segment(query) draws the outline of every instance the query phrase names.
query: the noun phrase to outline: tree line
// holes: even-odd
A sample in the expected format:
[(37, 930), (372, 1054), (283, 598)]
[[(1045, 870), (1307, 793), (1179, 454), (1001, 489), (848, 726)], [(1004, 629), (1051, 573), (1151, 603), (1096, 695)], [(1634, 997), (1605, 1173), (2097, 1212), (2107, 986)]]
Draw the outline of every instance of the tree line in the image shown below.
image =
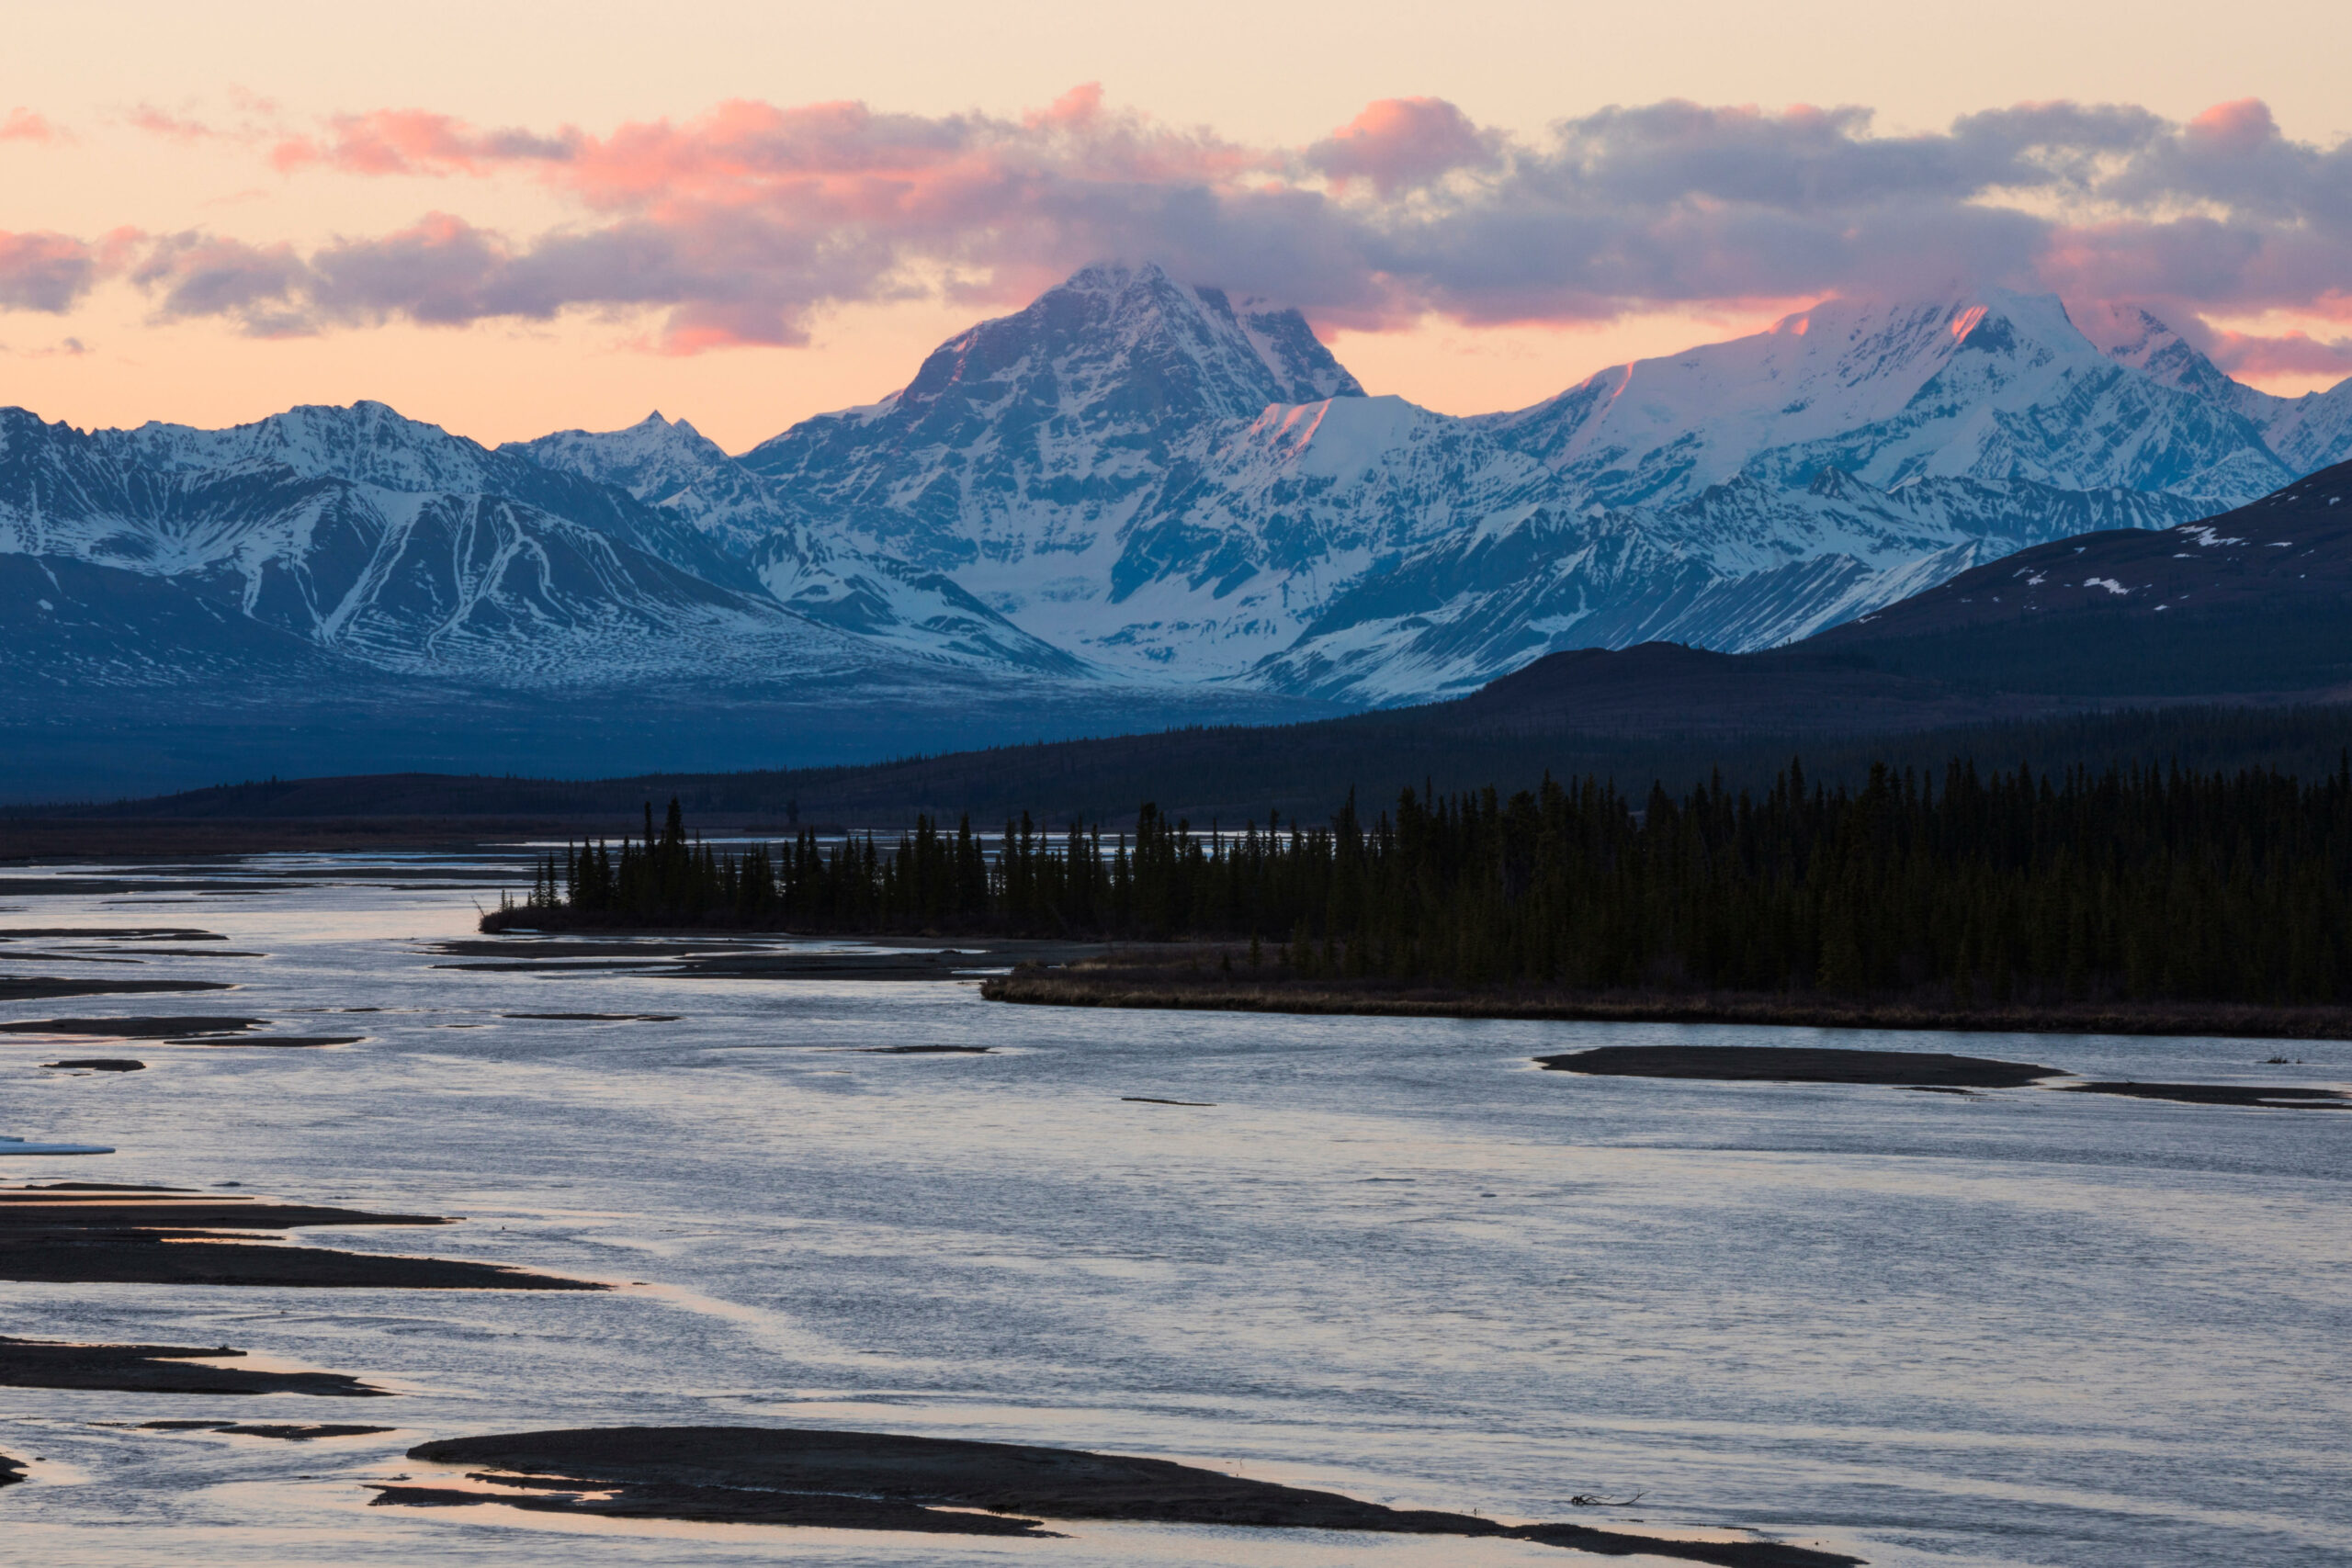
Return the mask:
[(1443, 984), (1880, 995), (1934, 991), (1963, 1003), (2065, 997), (2289, 1002), (2344, 1001), (2352, 991), (2352, 757), (2318, 783), (2253, 769), (2229, 773), (2137, 767), (2051, 776), (1950, 763), (1941, 779), (1877, 765), (1858, 789), (1814, 784), (1794, 761), (1760, 795), (1709, 781), (1676, 796), (1658, 785), (1640, 799), (1591, 777), (1518, 793), (1406, 791), (1368, 820), (1351, 797), (1326, 824), (1271, 821), (1205, 831), (1144, 804), (1131, 834), (1071, 824), (1052, 831), (1023, 813), (995, 841), (925, 817), (890, 843), (865, 834), (821, 844), (812, 830), (782, 843), (720, 852), (689, 838), (676, 801), (658, 830), (648, 805), (643, 839), (573, 845), (546, 857), (528, 899), (490, 916), (485, 927), (717, 927), (843, 934), (933, 933), (1248, 942), (1249, 962), (1292, 975)]

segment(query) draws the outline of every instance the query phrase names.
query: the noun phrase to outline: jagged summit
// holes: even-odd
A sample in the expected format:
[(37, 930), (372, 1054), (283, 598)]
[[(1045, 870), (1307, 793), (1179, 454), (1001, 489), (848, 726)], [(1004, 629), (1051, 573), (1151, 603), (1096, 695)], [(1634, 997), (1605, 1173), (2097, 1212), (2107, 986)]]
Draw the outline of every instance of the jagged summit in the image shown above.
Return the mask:
[(2260, 419), (2264, 403), (2278, 400), (2233, 380), (2207, 356), (2165, 321), (2143, 306), (2121, 303), (2086, 307), (2081, 312), (2086, 333), (2118, 363), (2126, 365), (2167, 386), (2191, 393), (2216, 406)]
[(900, 453), (962, 445), (983, 423), (1035, 428), (1048, 441), (1204, 421), (1253, 418), (1269, 405), (1361, 395), (1363, 389), (1319, 342), (1298, 312), (1245, 299), (1238, 307), (1221, 288), (1182, 285), (1156, 263), (1135, 267), (1106, 263), (1087, 267), (1014, 314), (982, 322), (934, 349), (905, 389), (876, 404), (806, 423), (752, 449), (743, 460), (755, 470), (782, 475), (806, 468), (812, 446), (835, 453), (849, 432), (857, 446), (885, 446)]
[(109, 451), (163, 468), (179, 471), (216, 468), (239, 461), (255, 459), (281, 464), (306, 477), (331, 477), (401, 491), (435, 490), (476, 492), (497, 489), (500, 467), (482, 445), (430, 423), (408, 418), (382, 402), (363, 399), (348, 406), (302, 405), (246, 423), (212, 431), (153, 421), (132, 430), (93, 433)]
[(1106, 262), (1086, 267), (1014, 315), (982, 323), (935, 350), (901, 398), (912, 402), (990, 386), (1013, 386), (1046, 369), (1067, 387), (1059, 406), (1091, 409), (1099, 418), (1134, 412), (1186, 417), (1251, 418), (1271, 403), (1295, 403), (1363, 394), (1363, 389), (1316, 338), (1300, 312), (1248, 298), (1236, 304), (1221, 288), (1181, 284), (1156, 262), (1136, 266)]
[(742, 525), (759, 534), (773, 525), (777, 505), (765, 486), (685, 421), (670, 421), (656, 411), (633, 426), (611, 432), (565, 431), (500, 446), (499, 453), (623, 489), (640, 501), (682, 511), (707, 531), (725, 533)]
[[(1016, 313), (976, 325), (935, 349), (904, 389), (875, 405), (808, 420), (744, 455), (744, 466), (775, 480), (808, 516), (918, 565), (946, 570), (991, 563), (1033, 574), (1045, 558), (1086, 555), (1111, 541), (1187, 454), (1254, 419), (1270, 406), (1362, 396), (1362, 387), (1332, 358), (1298, 313), (1177, 281), (1160, 265), (1102, 264), (1085, 268)], [(1021, 596), (1019, 589), (991, 581), (967, 583), (995, 604)]]

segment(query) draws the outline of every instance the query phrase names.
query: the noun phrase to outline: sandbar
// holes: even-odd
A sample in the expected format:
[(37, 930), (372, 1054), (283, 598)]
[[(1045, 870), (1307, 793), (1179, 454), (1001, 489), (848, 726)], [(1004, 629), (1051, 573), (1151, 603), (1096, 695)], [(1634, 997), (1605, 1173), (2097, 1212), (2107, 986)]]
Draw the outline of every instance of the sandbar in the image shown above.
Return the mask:
[(57, 1283), (114, 1283), (447, 1290), (602, 1291), (603, 1284), (477, 1261), (347, 1251), (221, 1238), (217, 1232), (276, 1231), (306, 1226), (440, 1226), (451, 1222), (435, 1216), (390, 1213), (151, 1190), (49, 1187), (0, 1189), (0, 1280)]
[(2171, 1100), (2193, 1104), (2271, 1109), (2352, 1109), (2352, 1095), (2334, 1089), (2251, 1085), (2220, 1085), (2098, 1081), (2053, 1086), (2065, 1091)]
[(234, 989), (232, 983), (188, 979), (114, 979), (46, 976), (0, 977), (0, 1002), (43, 999), (82, 996), (194, 992)]
[[(1166, 1461), (1028, 1445), (793, 1427), (643, 1427), (557, 1430), (438, 1440), (409, 1450), (412, 1460), (477, 1467), (473, 1480), (567, 1495), (559, 1511), (967, 1532), (965, 1520), (993, 1516), (1014, 1528), (987, 1533), (1035, 1534), (1037, 1517), (1517, 1539), (1612, 1555), (1645, 1553), (1736, 1568), (1845, 1568), (1858, 1558), (1769, 1541), (1691, 1541), (1556, 1522), (1511, 1527), (1471, 1514), (1396, 1509), (1332, 1493), (1287, 1486)], [(379, 1503), (445, 1504), (489, 1501), (485, 1493), (419, 1487), (381, 1489)], [(522, 1490), (496, 1497), (511, 1506), (545, 1507)], [(873, 1508), (912, 1510), (917, 1518), (865, 1516)], [(611, 1493), (609, 1504), (579, 1497), (585, 1493)]]
[(28, 1340), (0, 1336), (0, 1386), (152, 1393), (247, 1394), (279, 1392), (350, 1397), (382, 1396), (388, 1393), (344, 1374), (314, 1371), (290, 1372), (193, 1365), (194, 1360), (242, 1358), (245, 1352), (232, 1348), (74, 1343)]
[(187, 1036), (218, 1035), (266, 1027), (270, 1021), (265, 1019), (215, 1015), (180, 1015), (169, 1016), (82, 1017), (20, 1021), (0, 1023), (0, 1032), (103, 1036), (130, 1039), (168, 1039)]
[(138, 1423), (136, 1430), (202, 1430), (296, 1442), (354, 1436), (375, 1435), (399, 1430), (395, 1427), (366, 1425), (280, 1423), (269, 1424), (184, 1420), (158, 1420)]
[(1545, 1068), (1589, 1075), (1668, 1078), (1973, 1089), (2026, 1087), (2044, 1078), (2064, 1076), (2062, 1068), (1938, 1053), (1799, 1047), (1678, 1046), (1611, 1046), (1535, 1058)]

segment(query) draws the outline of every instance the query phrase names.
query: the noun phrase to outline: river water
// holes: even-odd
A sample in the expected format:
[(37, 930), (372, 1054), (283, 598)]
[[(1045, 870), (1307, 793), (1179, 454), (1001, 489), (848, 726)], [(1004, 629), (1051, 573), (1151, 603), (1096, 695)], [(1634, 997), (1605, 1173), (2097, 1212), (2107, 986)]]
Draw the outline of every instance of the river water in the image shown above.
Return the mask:
[[(1146, 1453), (1407, 1505), (1653, 1530), (1749, 1529), (1890, 1564), (2333, 1564), (2352, 1561), (2352, 1113), (2212, 1108), (2021, 1089), (1980, 1094), (1588, 1078), (1534, 1069), (1531, 1056), (1594, 1044), (1685, 1041), (1955, 1050), (2121, 1078), (2352, 1084), (2352, 1047), (2237, 1041), (1940, 1035), (1070, 1010), (985, 1004), (971, 986), (458, 970), (427, 942), (471, 935), (479, 884), (517, 880), (492, 862), (269, 857), (93, 881), (90, 868), (46, 868), (0, 883), (0, 926), (194, 926), (230, 939), (185, 957), (74, 938), (9, 942), (11, 972), (234, 980), (236, 992), (7, 1004), (6, 1018), (210, 1012), (267, 1017), (288, 1033), (365, 1033), (360, 1044), (288, 1050), (0, 1038), (0, 1134), (115, 1145), (112, 1156), (0, 1162), (0, 1178), (149, 1182), (465, 1217), (447, 1229), (297, 1232), (324, 1246), (480, 1258), (617, 1282), (606, 1295), (0, 1284), (0, 1331), (23, 1337), (243, 1347), (264, 1363), (358, 1374), (397, 1399), (178, 1396), (0, 1388), (0, 1451), (39, 1463), (0, 1499), (6, 1560), (60, 1564), (308, 1563), (1496, 1564), (1579, 1560), (1530, 1543), (1075, 1524), (1063, 1540), (999, 1541), (730, 1526), (587, 1523), (495, 1508), (370, 1509), (367, 1481), (439, 1476), (402, 1452), (436, 1436), (619, 1423), (808, 1423)], [(307, 1443), (98, 1425), (166, 1418), (396, 1424), (390, 1435)], [(135, 1055), (149, 1070), (112, 1076), (43, 1071), (58, 1055)], [(674, 1023), (514, 1019), (553, 1011), (678, 1014)], [(989, 1055), (883, 1054), (901, 1045), (987, 1045)], [(1640, 1502), (1577, 1509), (1580, 1493)]]

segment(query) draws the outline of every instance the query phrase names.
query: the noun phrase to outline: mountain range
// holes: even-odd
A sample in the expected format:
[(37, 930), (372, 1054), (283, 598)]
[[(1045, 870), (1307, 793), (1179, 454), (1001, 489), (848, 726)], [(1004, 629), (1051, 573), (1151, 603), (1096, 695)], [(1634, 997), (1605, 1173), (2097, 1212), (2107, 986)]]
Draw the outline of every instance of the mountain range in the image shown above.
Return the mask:
[(728, 703), (765, 761), (853, 750), (930, 750), (946, 729), (969, 741), (985, 708), (1012, 739), (1114, 725), (1293, 716), (1455, 696), (1557, 650), (1669, 641), (1731, 653), (1770, 648), (1860, 618), (2020, 551), (2094, 530), (2174, 528), (2254, 500), (2352, 454), (2352, 383), (2291, 400), (2240, 385), (2145, 311), (2105, 311), (2084, 331), (2054, 299), (1994, 291), (1927, 302), (1828, 301), (1756, 335), (1613, 368), (1520, 412), (1459, 418), (1365, 392), (1294, 310), (1179, 281), (1159, 267), (1101, 265), (940, 346), (902, 389), (875, 404), (809, 419), (738, 456), (659, 413), (621, 432), (565, 432), (492, 449), (374, 403), (299, 409), (223, 431), (163, 424), (85, 432), (0, 409), (0, 664), (51, 725), (81, 705), (184, 716), (210, 703), (302, 704), (331, 692), (356, 715), (428, 705), (461, 730), (469, 703), (499, 707), (528, 754), (532, 705), (612, 708), (614, 694)]

